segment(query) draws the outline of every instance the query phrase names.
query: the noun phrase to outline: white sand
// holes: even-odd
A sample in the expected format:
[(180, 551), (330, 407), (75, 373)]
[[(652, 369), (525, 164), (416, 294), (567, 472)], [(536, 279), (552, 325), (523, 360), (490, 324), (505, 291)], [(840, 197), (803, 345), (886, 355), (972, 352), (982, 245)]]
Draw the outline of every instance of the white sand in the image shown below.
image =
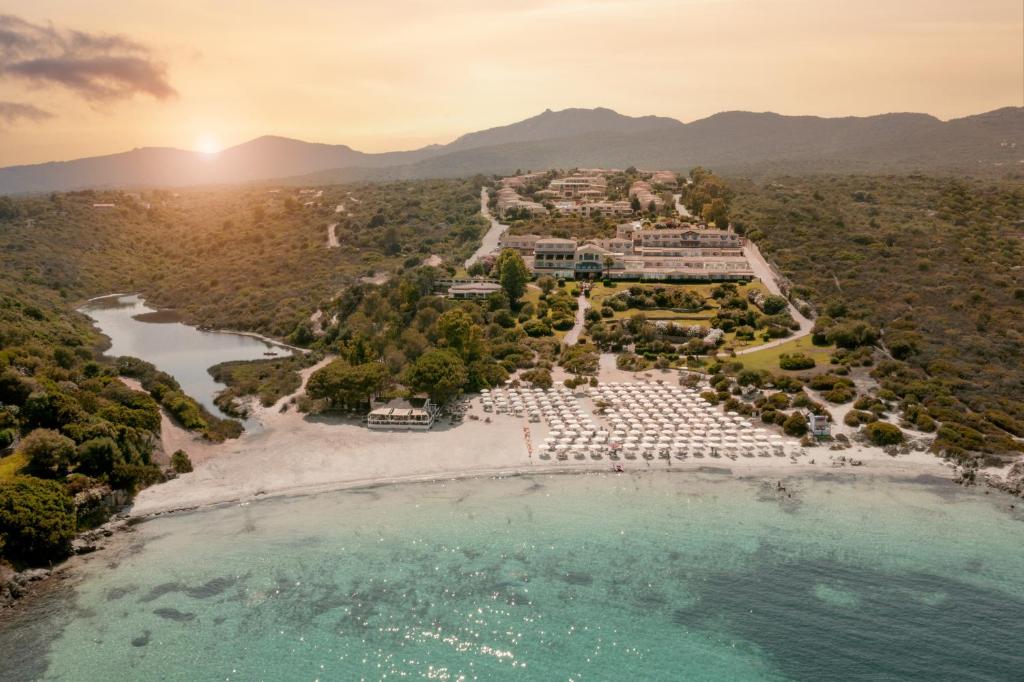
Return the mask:
[[(149, 515), (176, 510), (250, 500), (259, 497), (313, 492), (394, 482), (545, 472), (610, 470), (611, 460), (541, 460), (529, 453), (526, 434), (535, 448), (547, 434), (547, 426), (507, 415), (484, 414), (478, 400), (474, 400), (470, 413), (481, 417), (455, 426), (443, 422), (427, 432), (386, 432), (369, 430), (353, 419), (310, 417), (296, 413), (293, 406), (283, 413), (278, 411), (287, 398), (270, 408), (257, 411), (264, 430), (220, 445), (203, 444), (172, 424), (165, 424), (164, 447), (168, 453), (180, 447), (190, 452), (196, 471), (139, 493), (132, 511), (133, 515)], [(950, 467), (928, 453), (915, 453), (892, 458), (879, 448), (857, 447), (838, 452), (813, 447), (795, 464), (787, 457), (690, 458), (686, 460), (618, 460), (625, 471), (659, 469), (682, 471), (713, 467), (742, 476), (759, 476), (775, 479), (801, 473), (838, 470), (866, 475), (914, 476), (920, 474), (950, 476)], [(834, 461), (840, 456), (862, 460), (863, 466), (843, 466)], [(305, 379), (315, 367), (303, 371)]]

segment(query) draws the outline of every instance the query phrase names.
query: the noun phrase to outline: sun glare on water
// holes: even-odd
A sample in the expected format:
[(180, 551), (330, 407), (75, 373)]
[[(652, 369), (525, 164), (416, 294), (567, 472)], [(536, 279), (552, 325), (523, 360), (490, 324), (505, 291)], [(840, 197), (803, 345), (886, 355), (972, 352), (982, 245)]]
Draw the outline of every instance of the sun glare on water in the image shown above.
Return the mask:
[(221, 147), (219, 142), (216, 137), (210, 134), (203, 134), (198, 140), (196, 144), (196, 149), (203, 154), (208, 155), (215, 155), (220, 151)]

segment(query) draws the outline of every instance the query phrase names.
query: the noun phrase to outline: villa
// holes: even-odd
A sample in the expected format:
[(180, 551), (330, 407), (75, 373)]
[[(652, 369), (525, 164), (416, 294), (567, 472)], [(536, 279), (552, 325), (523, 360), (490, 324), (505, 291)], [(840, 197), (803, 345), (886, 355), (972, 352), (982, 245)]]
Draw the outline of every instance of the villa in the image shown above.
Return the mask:
[(408, 399), (394, 399), (381, 406), (372, 410), (367, 417), (367, 428), (374, 429), (413, 430), (430, 430), (437, 416), (438, 408), (432, 404), (428, 397), (422, 396)]

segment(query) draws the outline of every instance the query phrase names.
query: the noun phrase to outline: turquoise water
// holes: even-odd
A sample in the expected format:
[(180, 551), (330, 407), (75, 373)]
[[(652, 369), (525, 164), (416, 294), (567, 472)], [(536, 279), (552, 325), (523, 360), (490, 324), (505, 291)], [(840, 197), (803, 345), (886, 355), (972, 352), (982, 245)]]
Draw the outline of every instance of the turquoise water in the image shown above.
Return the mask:
[(147, 361), (176, 379), (186, 394), (203, 404), (213, 415), (228, 417), (214, 403), (214, 398), (226, 385), (215, 381), (207, 369), (221, 362), (265, 359), (271, 355), (278, 356), (288, 355), (290, 351), (284, 347), (246, 335), (203, 331), (175, 320), (173, 314), (155, 317), (158, 321), (147, 320), (145, 316), (158, 312), (147, 306), (138, 295), (108, 296), (92, 301), (79, 310), (94, 320), (99, 328), (111, 341), (111, 348), (105, 353), (111, 357), (130, 356)]
[(151, 520), (124, 537), (123, 547), (92, 556), (74, 589), (45, 600), (33, 619), (0, 631), (0, 679), (102, 680), (635, 680), (1012, 680), (1024, 675), (1024, 513), (1009, 508), (1011, 500), (932, 481), (896, 482), (823, 477), (789, 480), (780, 494), (772, 484), (715, 475), (658, 474), (548, 476), (396, 486), (256, 503)]

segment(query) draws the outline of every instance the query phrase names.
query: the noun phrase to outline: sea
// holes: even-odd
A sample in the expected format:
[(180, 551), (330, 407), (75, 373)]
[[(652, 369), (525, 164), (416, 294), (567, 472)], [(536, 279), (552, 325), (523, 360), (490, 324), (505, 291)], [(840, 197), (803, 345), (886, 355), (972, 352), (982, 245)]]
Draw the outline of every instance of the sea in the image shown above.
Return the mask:
[(778, 480), (745, 479), (710, 470), (680, 473), (538, 475), (405, 484), (267, 500), (153, 518), (110, 540), (109, 547), (73, 563), (67, 579), (4, 619), (0, 628), (0, 680), (523, 680), (904, 680), (1024, 680), (1024, 511), (1011, 497), (930, 477), (901, 480), (835, 471)]

